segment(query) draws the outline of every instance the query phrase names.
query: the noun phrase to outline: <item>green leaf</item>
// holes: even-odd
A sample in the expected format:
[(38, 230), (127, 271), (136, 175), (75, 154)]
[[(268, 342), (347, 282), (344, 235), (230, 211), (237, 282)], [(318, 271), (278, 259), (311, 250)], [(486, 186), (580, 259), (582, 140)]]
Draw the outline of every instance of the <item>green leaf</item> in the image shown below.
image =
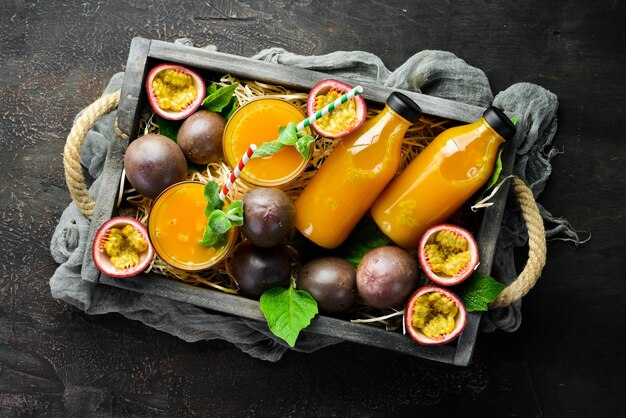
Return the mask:
[(177, 142), (177, 134), (179, 129), (182, 124), (182, 121), (178, 121), (168, 120), (156, 114), (156, 122), (159, 128), (159, 133), (169, 138), (175, 142)]
[(493, 302), (506, 286), (487, 275), (475, 273), (462, 285), (458, 293), (465, 305), (468, 312), (477, 311), (487, 311), (489, 303)]
[(205, 210), (205, 214), (208, 218), (211, 213), (216, 209), (222, 210), (224, 203), (219, 197), (219, 191), (220, 187), (218, 183), (214, 181), (210, 181), (205, 185), (204, 192), (204, 196), (207, 201), (207, 206)]
[(279, 135), (276, 141), (281, 144), (287, 146), (291, 146), (295, 145), (298, 140), (298, 136), (296, 130), (296, 126), (294, 123), (290, 122), (287, 126), (283, 126), (279, 128)]
[(295, 146), (298, 151), (307, 161), (310, 157), (311, 151), (311, 145), (316, 141), (313, 137), (309, 135), (304, 132), (298, 134), (298, 139)]
[(272, 155), (281, 150), (284, 146), (283, 144), (273, 141), (269, 142), (266, 142), (257, 147), (251, 158), (258, 158), (267, 157)]
[(391, 242), (378, 227), (374, 221), (369, 217), (364, 217), (346, 240), (337, 250), (337, 254), (348, 261), (356, 268), (363, 257), (366, 253), (375, 248), (387, 245)]
[(492, 175), (485, 188), (485, 191), (489, 189), (494, 186), (497, 182), (500, 176), (502, 169), (502, 154), (503, 148), (500, 148), (496, 161), (496, 163)]
[(230, 100), (227, 106), (226, 106), (222, 109), (221, 113), (227, 121), (228, 120), (229, 120), (233, 113), (237, 110), (239, 103), (238, 104), (238, 100), (234, 95)]
[(198, 244), (205, 247), (214, 247), (222, 245), (225, 240), (225, 236), (222, 234), (218, 234), (214, 232), (208, 225), (205, 229), (202, 239), (198, 241)]
[(232, 225), (226, 214), (220, 210), (216, 209), (210, 215), (208, 219), (208, 226), (214, 233), (219, 234), (224, 234), (229, 231)]
[(233, 226), (242, 226), (244, 218), (243, 217), (243, 201), (239, 200), (231, 203), (226, 211), (226, 215), (229, 220)]
[(287, 342), (293, 348), (301, 330), (305, 328), (309, 325), (311, 320), (318, 312), (317, 303), (306, 291), (293, 289), (293, 281), (288, 288), (276, 288), (270, 289), (263, 293), (260, 299), (260, 308), (264, 315), (270, 330), (273, 334)]
[(511, 122), (514, 124), (512, 125), (516, 125), (516, 124), (518, 120), (518, 116), (517, 115), (515, 116), (511, 119)]
[(221, 112), (224, 108), (228, 106), (230, 102), (234, 91), (238, 85), (238, 82), (231, 85), (218, 88), (214, 91), (210, 88), (216, 86), (212, 85), (207, 89), (207, 95), (203, 101), (202, 106), (206, 109), (215, 112)]

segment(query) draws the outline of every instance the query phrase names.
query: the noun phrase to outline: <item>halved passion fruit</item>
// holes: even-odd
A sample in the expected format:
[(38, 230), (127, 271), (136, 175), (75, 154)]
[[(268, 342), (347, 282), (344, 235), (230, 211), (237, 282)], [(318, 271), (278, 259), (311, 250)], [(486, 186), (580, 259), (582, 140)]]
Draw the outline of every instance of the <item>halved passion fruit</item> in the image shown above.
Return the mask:
[(152, 69), (148, 75), (146, 83), (146, 88), (150, 105), (155, 112), (162, 117), (169, 120), (180, 120), (189, 116), (199, 108), (206, 94), (206, 88), (203, 79), (194, 71), (184, 66), (172, 64), (160, 64)]
[(449, 290), (435, 286), (423, 286), (414, 292), (407, 302), (405, 309), (405, 328), (411, 338), (418, 343), (425, 345), (436, 345), (448, 343), (460, 335), (466, 324), (467, 313), (463, 302)]
[(111, 277), (124, 278), (136, 275), (144, 271), (150, 264), (154, 257), (154, 249), (150, 242), (146, 227), (137, 220), (130, 217), (114, 217), (102, 225), (97, 232), (93, 244), (92, 255), (97, 268), (103, 273)]
[(455, 285), (465, 280), (473, 273), (479, 262), (479, 254), (476, 242), (471, 233), (463, 228), (449, 224), (441, 224), (432, 227), (426, 231), (419, 242), (418, 254), (421, 267), (429, 279), (438, 284), (445, 286)]
[[(345, 103), (310, 125), (316, 133), (327, 138), (333, 139), (342, 137), (352, 132), (362, 125), (366, 118), (367, 112), (366, 104), (362, 96), (358, 95), (355, 98)], [(309, 116), (331, 103), (353, 88), (349, 85), (335, 80), (328, 79), (317, 83), (311, 90), (308, 96), (307, 103), (307, 112)]]

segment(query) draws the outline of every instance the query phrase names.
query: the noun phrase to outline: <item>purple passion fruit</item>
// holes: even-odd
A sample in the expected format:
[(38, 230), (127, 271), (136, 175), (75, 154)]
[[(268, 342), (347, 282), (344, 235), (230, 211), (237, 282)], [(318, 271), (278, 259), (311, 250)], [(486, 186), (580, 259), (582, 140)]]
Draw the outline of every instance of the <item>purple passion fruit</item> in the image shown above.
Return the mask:
[[(367, 115), (367, 110), (365, 102), (361, 95), (357, 95), (355, 98), (338, 107), (333, 111), (311, 124), (311, 126), (317, 134), (324, 137), (333, 139), (342, 137), (352, 132), (361, 126), (365, 120)], [(329, 80), (318, 82), (311, 90), (308, 96), (307, 103), (307, 111), (309, 116), (314, 114), (319, 110), (339, 98), (344, 94), (352, 90), (351, 86), (336, 80)]]
[(289, 251), (286, 246), (280, 245), (269, 248), (264, 248), (255, 246), (249, 241), (245, 241), (237, 247), (231, 261), (232, 271), (234, 278), (238, 284), (242, 295), (254, 298), (259, 298), (265, 291), (275, 287), (285, 287), (289, 285), (289, 281), (291, 277), (291, 261)]
[(432, 227), (423, 235), (420, 241), (418, 251), (420, 264), (427, 277), (434, 282), (443, 286), (450, 286), (458, 284), (465, 280), (473, 273), (479, 262), (479, 256), (478, 247), (475, 240), (469, 231), (457, 226), (449, 224), (441, 224)]
[(139, 274), (149, 266), (154, 257), (154, 248), (150, 243), (146, 227), (135, 219), (130, 217), (115, 217), (104, 223), (96, 233), (92, 250), (92, 257), (98, 269), (103, 273), (111, 277), (124, 278)]
[(298, 288), (307, 291), (316, 301), (321, 311), (328, 313), (337, 313), (346, 311), (354, 304), (356, 297), (356, 271), (352, 264), (341, 258), (337, 257), (324, 257), (310, 261), (303, 266), (298, 275), (296, 282)]
[(460, 335), (466, 324), (467, 313), (464, 305), (460, 299), (449, 290), (435, 286), (425, 286), (420, 288), (408, 299), (405, 309), (405, 327), (410, 337), (415, 341), (424, 345), (436, 345), (448, 343)]
[(155, 113), (164, 118), (170, 120), (180, 120), (189, 116), (198, 109), (204, 99), (206, 92), (205, 84), (202, 78), (194, 71), (184, 66), (172, 64), (160, 64), (152, 69), (147, 76), (146, 87), (149, 102)]
[(367, 304), (380, 309), (401, 306), (414, 289), (418, 286), (418, 262), (403, 249), (391, 246), (383, 246), (372, 250), (365, 254), (357, 268), (356, 282), (359, 295)]
[(148, 134), (134, 140), (127, 148), (124, 159), (124, 167), (126, 176), (133, 187), (141, 194), (150, 198), (155, 198), (168, 187), (178, 182), (185, 180), (187, 172), (187, 163), (183, 153), (176, 143), (164, 136), (157, 134)]
[(177, 143), (189, 161), (198, 164), (208, 164), (219, 160), (223, 157), (222, 150), (222, 140), (226, 122), (225, 118), (219, 114), (208, 110), (199, 110), (187, 118), (182, 124), (177, 135)]
[(291, 236), (295, 227), (295, 221), (296, 211), (294, 202), (284, 191), (274, 188), (257, 188), (249, 191), (243, 196), (244, 218), (244, 222), (241, 228), (244, 234), (251, 243), (257, 246), (264, 247), (271, 247), (282, 243)]

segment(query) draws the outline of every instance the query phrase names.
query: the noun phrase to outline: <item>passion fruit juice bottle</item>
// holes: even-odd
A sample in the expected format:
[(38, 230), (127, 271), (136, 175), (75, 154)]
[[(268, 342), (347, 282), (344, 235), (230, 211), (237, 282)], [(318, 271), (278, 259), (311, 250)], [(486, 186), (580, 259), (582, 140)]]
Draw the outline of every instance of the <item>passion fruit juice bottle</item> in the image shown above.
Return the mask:
[(514, 125), (502, 111), (493, 106), (486, 109), (480, 119), (474, 123), (448, 129), (437, 136), (403, 171), (381, 194), (371, 207), (371, 215), (381, 230), (393, 241), (400, 246), (410, 250), (416, 248), (422, 235), (431, 226), (444, 221), (457, 210), (477, 191), (485, 184), (492, 174), (500, 144), (514, 135), (516, 130)]
[(375, 117), (366, 121), (358, 130), (342, 138), (336, 147), (295, 202), (296, 208), (296, 227), (304, 235), (318, 245), (329, 249), (337, 247), (344, 241), (383, 189), (396, 173), (400, 163), (402, 139), (408, 127), (420, 117), (421, 111), (418, 105), (405, 95), (394, 92), (388, 98), (384, 109)]

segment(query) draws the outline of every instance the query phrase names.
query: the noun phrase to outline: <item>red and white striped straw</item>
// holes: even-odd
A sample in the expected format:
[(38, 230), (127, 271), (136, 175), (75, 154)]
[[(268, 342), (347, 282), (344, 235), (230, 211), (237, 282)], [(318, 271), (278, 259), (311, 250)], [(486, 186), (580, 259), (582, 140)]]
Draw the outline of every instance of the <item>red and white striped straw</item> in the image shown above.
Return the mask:
[(235, 168), (230, 174), (227, 179), (224, 185), (219, 194), (219, 198), (223, 201), (225, 199), (233, 185), (233, 184), (239, 176), (247, 163), (257, 148), (255, 144), (251, 144), (245, 152)]

